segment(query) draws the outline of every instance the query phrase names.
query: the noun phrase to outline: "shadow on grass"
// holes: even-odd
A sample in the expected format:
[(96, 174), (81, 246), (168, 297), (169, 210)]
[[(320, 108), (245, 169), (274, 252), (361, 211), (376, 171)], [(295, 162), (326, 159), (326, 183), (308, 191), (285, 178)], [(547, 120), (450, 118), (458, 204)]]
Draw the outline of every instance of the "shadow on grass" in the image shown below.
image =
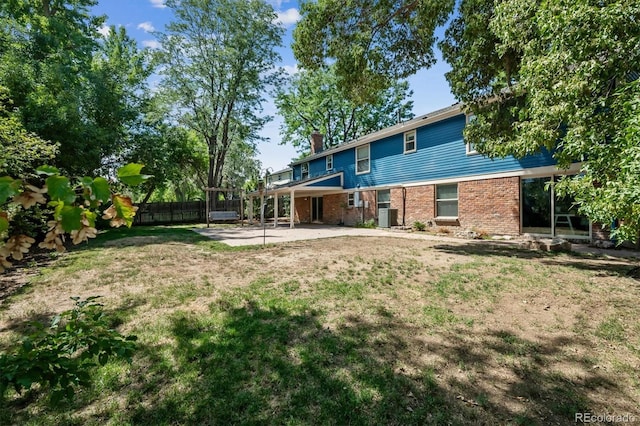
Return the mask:
[[(9, 318), (5, 320), (6, 327), (0, 329), (0, 333), (11, 331), (15, 332), (18, 335), (28, 335), (34, 331), (35, 329), (34, 323), (39, 323), (48, 328), (57, 313), (51, 312), (28, 312), (25, 316)], [(8, 351), (11, 347), (0, 344), (0, 351)]]
[[(249, 301), (243, 307), (226, 310), (223, 323), (208, 322), (195, 315), (180, 313), (171, 318), (172, 337), (176, 342), (174, 350), (167, 353), (152, 347), (143, 348), (141, 358), (150, 364), (144, 380), (132, 385), (135, 391), (130, 391), (128, 416), (134, 424), (421, 424), (559, 424), (573, 421), (574, 413), (588, 410), (593, 404), (587, 392), (590, 386), (603, 386), (613, 393), (618, 392), (615, 384), (590, 367), (589, 361), (576, 356), (563, 358), (568, 367), (588, 372), (582, 384), (546, 367), (551, 360), (562, 355), (563, 348), (568, 345), (588, 346), (588, 342), (563, 337), (538, 344), (503, 331), (471, 336), (451, 333), (431, 343), (414, 336), (423, 335), (424, 330), (386, 317), (371, 323), (351, 317), (338, 329), (326, 329), (312, 313), (295, 314), (275, 307), (261, 307)], [(474, 382), (456, 378), (441, 381), (438, 368), (453, 365), (473, 365), (479, 377)], [(512, 357), (519, 361), (496, 368), (495, 357)], [(435, 365), (419, 361), (423, 354), (440, 360)], [(494, 399), (496, 388), (506, 395)], [(180, 377), (178, 384), (169, 377)]]
[[(95, 246), (99, 247), (124, 245), (133, 246), (171, 242), (194, 243), (208, 241), (208, 238), (202, 236), (197, 233), (192, 231), (190, 227), (180, 226), (135, 226), (131, 228), (122, 227), (118, 228), (108, 228), (99, 234), (96, 239), (81, 247), (90, 247)], [(120, 244), (116, 244), (119, 240)]]
[(15, 295), (23, 294), (29, 291), (30, 282), (33, 277), (38, 275), (40, 268), (49, 266), (55, 258), (48, 253), (37, 251), (35, 252), (26, 254), (23, 260), (19, 261), (13, 261), (13, 266), (0, 274), (0, 310), (5, 306), (4, 301)]
[(71, 251), (84, 251), (99, 250), (107, 248), (140, 247), (150, 245), (172, 243), (192, 244), (199, 245), (214, 251), (242, 251), (253, 250), (263, 246), (245, 246), (233, 247), (218, 241), (215, 241), (194, 231), (192, 226), (186, 226), (135, 226), (131, 228), (122, 227), (118, 228), (108, 228), (100, 233), (96, 238), (80, 245), (67, 247)]
[(440, 244), (435, 245), (434, 249), (453, 254), (464, 255), (472, 255), (486, 257), (502, 257), (524, 259), (537, 259), (540, 263), (551, 266), (563, 266), (585, 271), (594, 271), (603, 276), (617, 276), (622, 277), (629, 276), (638, 264), (637, 259), (609, 259), (588, 254), (572, 252), (549, 252), (519, 248), (510, 243), (506, 244), (481, 242), (469, 242), (465, 244), (455, 245)]

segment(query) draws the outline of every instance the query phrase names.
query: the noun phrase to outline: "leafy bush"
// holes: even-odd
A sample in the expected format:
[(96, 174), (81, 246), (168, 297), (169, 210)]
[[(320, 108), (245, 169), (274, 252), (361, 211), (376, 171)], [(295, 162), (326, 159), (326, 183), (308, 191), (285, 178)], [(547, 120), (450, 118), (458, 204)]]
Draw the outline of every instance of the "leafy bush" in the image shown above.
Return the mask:
[(357, 222), (356, 225), (357, 228), (376, 228), (376, 224), (374, 219), (370, 219), (364, 222)]
[[(50, 166), (41, 166), (36, 171), (41, 177), (38, 182), (15, 179), (9, 176), (0, 176), (0, 273), (12, 266), (11, 258), (16, 261), (21, 261), (31, 248), (40, 234), (45, 234), (38, 247), (51, 250), (64, 251), (66, 235), (70, 236), (73, 244), (79, 244), (97, 236), (96, 221), (104, 205), (110, 205), (101, 212), (103, 219), (109, 220), (110, 227), (118, 227), (122, 225), (131, 226), (137, 209), (129, 197), (113, 192), (109, 181), (104, 177), (73, 179), (63, 176), (59, 170)], [(135, 186), (145, 181), (151, 176), (139, 174), (144, 165), (132, 163), (121, 167), (116, 171), (120, 184)]]
[(19, 393), (31, 388), (34, 383), (51, 386), (51, 401), (55, 403), (64, 398), (72, 398), (75, 393), (75, 386), (88, 386), (90, 382), (90, 369), (98, 364), (103, 365), (111, 358), (118, 358), (130, 361), (135, 348), (136, 336), (124, 336), (109, 327), (108, 320), (103, 311), (103, 305), (95, 302), (97, 295), (83, 300), (74, 296), (75, 307), (54, 317), (49, 327), (39, 322), (33, 322), (33, 332), (23, 338), (21, 344), (10, 354), (0, 354), (0, 397), (4, 396), (10, 385)]
[(415, 221), (413, 224), (413, 228), (417, 230), (418, 231), (424, 231), (426, 228), (426, 224), (422, 222), (419, 221)]

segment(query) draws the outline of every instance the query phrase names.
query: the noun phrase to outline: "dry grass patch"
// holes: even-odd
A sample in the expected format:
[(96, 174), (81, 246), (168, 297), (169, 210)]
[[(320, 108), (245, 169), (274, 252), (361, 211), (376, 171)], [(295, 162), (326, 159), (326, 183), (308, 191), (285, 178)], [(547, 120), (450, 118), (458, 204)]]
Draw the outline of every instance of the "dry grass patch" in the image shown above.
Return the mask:
[(70, 296), (100, 294), (121, 330), (139, 335), (141, 347), (132, 365), (110, 364), (96, 372), (97, 384), (63, 409), (51, 407), (37, 390), (28, 396), (9, 395), (5, 408), (0, 408), (0, 423), (46, 424), (74, 423), (210, 424), (243, 423), (310, 424), (563, 424), (573, 421), (576, 412), (640, 415), (640, 384), (637, 378), (640, 350), (640, 283), (627, 275), (638, 262), (574, 256), (567, 254), (550, 255), (483, 243), (443, 243), (395, 238), (336, 238), (235, 250), (179, 231), (145, 235), (67, 254), (41, 273), (23, 293), (4, 300), (0, 316), (3, 344), (15, 339), (15, 333), (28, 319), (68, 308)]

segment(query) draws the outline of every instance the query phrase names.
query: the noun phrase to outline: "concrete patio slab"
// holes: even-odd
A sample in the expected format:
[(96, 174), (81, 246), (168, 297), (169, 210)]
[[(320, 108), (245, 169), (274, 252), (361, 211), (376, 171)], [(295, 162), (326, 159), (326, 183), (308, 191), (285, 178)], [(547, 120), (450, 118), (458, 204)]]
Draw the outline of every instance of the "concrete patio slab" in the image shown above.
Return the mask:
[[(323, 225), (299, 225), (292, 229), (288, 225), (275, 227), (267, 225), (265, 228), (258, 226), (249, 226), (229, 228), (200, 228), (192, 229), (197, 233), (232, 246), (254, 245), (267, 244), (345, 236), (399, 236), (397, 232), (384, 229), (357, 228), (351, 227)], [(403, 234), (410, 235), (404, 231)]]
[[(239, 246), (269, 244), (306, 240), (347, 236), (363, 236), (378, 237), (383, 236), (400, 238), (417, 239), (464, 244), (474, 243), (481, 244), (504, 244), (513, 245), (521, 243), (516, 239), (511, 241), (481, 240), (472, 240), (413, 232), (407, 230), (379, 228), (374, 229), (368, 228), (358, 228), (343, 226), (319, 225), (298, 225), (292, 229), (288, 224), (275, 227), (271, 223), (264, 227), (252, 225), (218, 228), (193, 228), (193, 231), (214, 240), (219, 241), (231, 246)], [(601, 249), (592, 247), (585, 244), (572, 244), (572, 251), (579, 253), (596, 255), (614, 258), (640, 258), (640, 252), (631, 250), (609, 249)]]

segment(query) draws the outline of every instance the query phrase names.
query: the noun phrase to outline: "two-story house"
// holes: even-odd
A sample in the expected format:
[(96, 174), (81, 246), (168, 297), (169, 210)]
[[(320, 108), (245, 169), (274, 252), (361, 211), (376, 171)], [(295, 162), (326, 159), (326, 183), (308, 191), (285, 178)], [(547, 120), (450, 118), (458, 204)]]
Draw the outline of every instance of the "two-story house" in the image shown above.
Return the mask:
[(471, 229), (489, 234), (510, 235), (528, 234), (550, 236), (563, 236), (575, 239), (589, 239), (601, 229), (577, 214), (571, 200), (555, 197), (553, 183), (559, 175), (577, 173), (579, 165), (575, 164), (568, 170), (558, 170), (550, 153), (546, 152), (520, 159), (512, 157), (490, 159), (476, 152), (463, 138), (463, 130), (468, 120), (459, 103), (367, 135), (345, 144), (323, 151), (321, 135), (312, 134), (312, 155), (291, 163), (292, 179), (281, 185), (271, 185), (268, 195), (274, 197), (276, 212), (279, 199), (289, 197), (288, 222), (292, 228), (297, 223), (354, 224), (378, 218), (382, 211), (388, 224), (410, 227), (417, 221), (442, 228)]

